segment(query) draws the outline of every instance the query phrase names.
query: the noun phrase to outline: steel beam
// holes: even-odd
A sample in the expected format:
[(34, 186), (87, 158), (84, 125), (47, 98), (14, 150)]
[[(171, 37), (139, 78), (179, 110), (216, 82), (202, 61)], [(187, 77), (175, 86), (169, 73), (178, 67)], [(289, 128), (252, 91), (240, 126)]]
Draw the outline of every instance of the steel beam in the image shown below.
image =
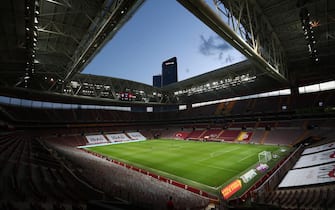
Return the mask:
[(70, 3), (68, 1), (64, 0), (62, 1), (64, 2), (53, 0), (46, 0), (46, 2), (53, 3), (53, 4), (65, 7), (67, 7), (71, 8), (72, 7)]
[[(113, 34), (113, 30), (106, 34), (106, 29), (112, 27), (116, 28), (115, 24), (119, 24), (123, 22), (122, 20), (114, 24), (115, 20), (115, 14), (124, 8), (122, 6), (130, 2), (124, 1), (114, 1), (112, 5), (110, 6), (109, 11), (107, 17), (100, 19), (98, 24), (95, 22), (91, 23), (99, 27), (91, 27), (95, 30), (91, 31), (88, 31), (88, 36), (81, 40), (77, 49), (73, 57), (74, 62), (70, 63), (68, 67), (68, 72), (64, 80), (69, 80), (77, 73), (82, 71), (82, 70), (92, 58), (96, 52), (100, 50), (104, 43), (106, 45), (106, 40), (111, 37), (108, 35)], [(131, 16), (131, 11), (133, 12), (135, 10), (145, 1), (143, 0), (137, 0), (132, 6), (132, 8), (126, 8), (129, 10), (125, 13), (130, 13), (130, 14), (124, 14), (126, 15), (120, 19), (128, 18)], [(97, 44), (97, 40), (102, 40), (104, 41), (99, 41)]]
[[(272, 39), (266, 43), (262, 43), (264, 36), (270, 36), (275, 35), (273, 31), (269, 34), (266, 35), (261, 33), (260, 29), (264, 27), (269, 27), (268, 23), (261, 22), (258, 12), (259, 12), (256, 5), (252, 5), (249, 1), (241, 0), (243, 1), (232, 1), (228, 0), (223, 2), (232, 5), (224, 8), (222, 2), (217, 0), (213, 0), (217, 11), (216, 11), (203, 0), (177, 0), (181, 4), (223, 38), (243, 54), (254, 63), (262, 70), (275, 79), (285, 83), (288, 83), (286, 76), (286, 62), (283, 51), (281, 51), (281, 47), (276, 39)], [(225, 19), (219, 16), (217, 12), (225, 15)], [(239, 4), (237, 8), (232, 6), (238, 2)], [(271, 48), (271, 51), (263, 51)]]

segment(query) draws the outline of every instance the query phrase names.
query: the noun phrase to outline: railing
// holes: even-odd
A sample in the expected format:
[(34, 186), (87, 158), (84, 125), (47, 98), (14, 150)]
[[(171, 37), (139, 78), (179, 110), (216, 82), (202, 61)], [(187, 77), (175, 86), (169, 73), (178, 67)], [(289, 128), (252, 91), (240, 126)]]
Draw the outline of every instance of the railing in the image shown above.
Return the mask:
[(264, 181), (262, 185), (261, 185), (256, 189), (253, 192), (259, 195), (266, 193), (274, 189), (279, 183), (287, 172), (289, 170), (290, 170), (297, 161), (299, 158), (303, 150), (303, 145), (300, 145), (279, 167), (275, 170), (269, 178)]
[(247, 190), (238, 198), (231, 200), (229, 200), (229, 205), (237, 204), (242, 204), (243, 202), (249, 198), (255, 199), (255, 197), (265, 195), (263, 194), (267, 193), (275, 188), (279, 183), (287, 172), (289, 170), (290, 170), (299, 158), (303, 150), (303, 146), (301, 144), (296, 150), (285, 159), (283, 160), (278, 164), (270, 171), (266, 174), (259, 180)]

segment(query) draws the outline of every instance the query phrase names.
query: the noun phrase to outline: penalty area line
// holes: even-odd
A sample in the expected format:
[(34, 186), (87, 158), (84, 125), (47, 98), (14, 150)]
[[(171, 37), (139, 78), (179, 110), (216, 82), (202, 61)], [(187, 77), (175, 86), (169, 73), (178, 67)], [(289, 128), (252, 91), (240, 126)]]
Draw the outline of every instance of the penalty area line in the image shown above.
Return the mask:
[(255, 154), (251, 154), (237, 161), (240, 162), (244, 160), (247, 159)]

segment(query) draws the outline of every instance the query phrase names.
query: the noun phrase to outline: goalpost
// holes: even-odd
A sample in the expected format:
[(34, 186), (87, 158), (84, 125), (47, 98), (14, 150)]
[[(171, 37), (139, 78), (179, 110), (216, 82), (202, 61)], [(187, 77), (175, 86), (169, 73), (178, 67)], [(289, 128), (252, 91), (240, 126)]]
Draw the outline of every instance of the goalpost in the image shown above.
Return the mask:
[(270, 151), (263, 151), (258, 154), (259, 162), (262, 163), (266, 163), (272, 159), (272, 156)]

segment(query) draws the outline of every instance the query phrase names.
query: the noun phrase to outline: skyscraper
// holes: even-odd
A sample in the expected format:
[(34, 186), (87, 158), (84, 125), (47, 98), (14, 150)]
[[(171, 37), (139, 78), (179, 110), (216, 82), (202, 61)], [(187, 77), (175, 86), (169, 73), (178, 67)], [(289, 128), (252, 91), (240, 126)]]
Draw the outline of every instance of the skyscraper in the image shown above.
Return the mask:
[(160, 87), (158, 88), (162, 87), (162, 75), (154, 75), (153, 78), (153, 87)]
[(177, 76), (177, 59), (178, 58), (174, 57), (167, 60), (162, 63), (162, 86), (165, 86), (174, 83), (178, 81)]

